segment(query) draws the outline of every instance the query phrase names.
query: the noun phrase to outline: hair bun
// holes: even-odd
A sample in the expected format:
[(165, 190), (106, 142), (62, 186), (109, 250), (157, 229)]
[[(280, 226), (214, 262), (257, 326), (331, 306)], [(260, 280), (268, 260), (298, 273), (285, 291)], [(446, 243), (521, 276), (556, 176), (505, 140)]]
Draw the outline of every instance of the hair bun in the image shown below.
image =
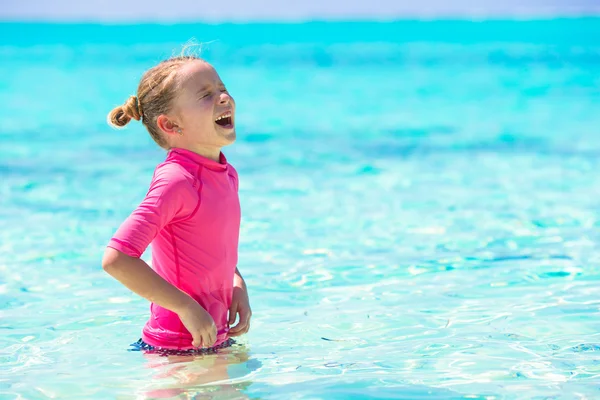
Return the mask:
[(117, 128), (123, 127), (129, 123), (131, 119), (140, 120), (142, 116), (141, 109), (137, 96), (130, 96), (124, 105), (116, 107), (110, 112), (108, 116), (108, 120), (109, 124)]

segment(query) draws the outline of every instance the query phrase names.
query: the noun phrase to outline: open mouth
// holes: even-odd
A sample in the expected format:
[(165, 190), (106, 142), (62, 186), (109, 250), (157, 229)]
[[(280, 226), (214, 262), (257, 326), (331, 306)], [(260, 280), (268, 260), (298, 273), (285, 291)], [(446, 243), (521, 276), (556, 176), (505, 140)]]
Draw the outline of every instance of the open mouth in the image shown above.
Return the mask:
[(231, 111), (227, 111), (219, 116), (215, 121), (216, 124), (222, 127), (229, 128), (233, 127), (233, 122), (232, 115)]

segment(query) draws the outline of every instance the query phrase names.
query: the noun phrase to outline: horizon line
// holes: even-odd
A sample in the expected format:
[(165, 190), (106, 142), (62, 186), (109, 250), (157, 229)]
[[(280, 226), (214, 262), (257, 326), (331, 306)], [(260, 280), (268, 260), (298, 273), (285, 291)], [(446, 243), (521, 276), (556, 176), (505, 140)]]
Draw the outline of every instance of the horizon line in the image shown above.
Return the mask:
[(0, 24), (36, 24), (59, 25), (75, 25), (79, 24), (96, 25), (137, 25), (141, 24), (160, 25), (191, 25), (195, 24), (208, 25), (227, 25), (278, 24), (285, 25), (319, 23), (370, 23), (419, 22), (452, 21), (461, 22), (477, 22), (510, 21), (518, 22), (586, 19), (593, 19), (600, 18), (600, 8), (597, 12), (575, 13), (530, 13), (482, 14), (478, 13), (468, 14), (408, 14), (383, 17), (369, 16), (362, 17), (349, 16), (293, 17), (261, 18), (235, 18), (231, 19), (182, 17), (166, 18), (120, 18), (116, 19), (110, 18), (5, 18), (0, 14)]

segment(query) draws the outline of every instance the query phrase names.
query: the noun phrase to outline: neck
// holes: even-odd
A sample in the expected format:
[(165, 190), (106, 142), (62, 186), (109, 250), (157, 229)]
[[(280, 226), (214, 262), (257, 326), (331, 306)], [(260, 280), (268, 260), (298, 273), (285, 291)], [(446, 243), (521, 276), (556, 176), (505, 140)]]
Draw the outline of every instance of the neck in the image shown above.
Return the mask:
[(186, 149), (216, 162), (220, 161), (221, 148), (217, 147), (190, 146), (186, 148)]

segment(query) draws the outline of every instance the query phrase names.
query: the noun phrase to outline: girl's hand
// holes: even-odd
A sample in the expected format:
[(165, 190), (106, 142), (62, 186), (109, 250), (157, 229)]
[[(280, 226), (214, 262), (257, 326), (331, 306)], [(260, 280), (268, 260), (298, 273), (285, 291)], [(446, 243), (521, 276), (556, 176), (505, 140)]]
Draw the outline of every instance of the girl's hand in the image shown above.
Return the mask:
[(252, 313), (249, 302), (249, 299), (245, 283), (242, 277), (238, 274), (236, 269), (236, 274), (234, 282), (232, 301), (229, 311), (229, 320), (228, 322), (230, 326), (234, 324), (238, 315), (239, 315), (239, 322), (229, 330), (229, 336), (233, 337), (242, 335), (248, 332), (250, 327), (250, 320)]
[(193, 340), (192, 345), (197, 348), (203, 347), (208, 348), (212, 347), (216, 341), (217, 335), (217, 329), (212, 317), (202, 306), (192, 299), (178, 314), (179, 318), (187, 329), (191, 333)]

